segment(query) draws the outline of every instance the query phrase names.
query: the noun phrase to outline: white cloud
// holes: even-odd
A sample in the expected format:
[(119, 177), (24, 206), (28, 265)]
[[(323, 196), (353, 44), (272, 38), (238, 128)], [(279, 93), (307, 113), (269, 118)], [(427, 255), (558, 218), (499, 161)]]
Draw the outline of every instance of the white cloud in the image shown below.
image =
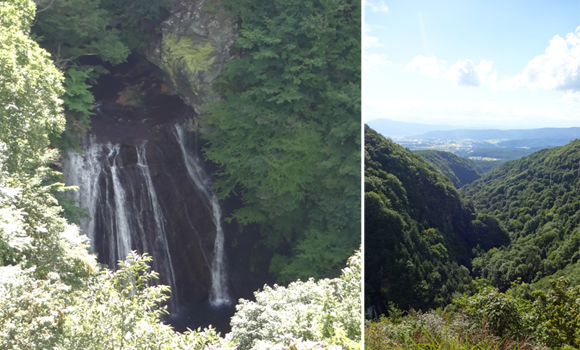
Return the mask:
[(524, 88), (535, 89), (550, 89), (568, 92), (563, 100), (567, 101), (578, 100), (578, 94), (580, 91), (580, 27), (578, 27), (574, 33), (568, 33), (564, 39), (557, 35), (552, 38), (549, 45), (545, 50), (545, 54), (537, 56), (530, 61), (520, 74), (505, 79), (499, 82), (494, 86), (495, 88), (512, 89)]
[(364, 6), (366, 6), (370, 8), (373, 12), (387, 12), (389, 11), (388, 6), (383, 2), (385, 1), (380, 1), (380, 3), (372, 2), (367, 0), (363, 0), (364, 2)]
[(446, 61), (439, 60), (433, 55), (427, 57), (419, 55), (412, 59), (412, 61), (406, 65), (405, 70), (407, 72), (419, 73), (428, 75), (434, 78), (442, 77), (447, 80), (451, 81), (460, 86), (479, 86), (483, 84), (491, 84), (495, 82), (496, 76), (495, 70), (492, 73), (492, 61), (480, 60), (479, 65), (468, 59), (462, 61), (460, 60), (448, 69), (445, 66)]
[(371, 29), (370, 25), (368, 25), (365, 21), (363, 24), (363, 32), (366, 33), (371, 31)]
[(443, 75), (446, 79), (455, 83), (460, 86), (478, 86), (493, 81), (494, 75), (490, 74), (492, 71), (492, 61), (480, 60), (480, 64), (476, 66), (474, 62), (468, 59), (462, 61), (460, 60), (447, 71)]
[(378, 41), (380, 40), (376, 37), (371, 36), (366, 34), (364, 34), (363, 45), (364, 43), (364, 48), (380, 47), (384, 46)]
[(393, 63), (387, 60), (387, 56), (383, 54), (365, 54), (364, 56), (363, 54), (362, 70), (367, 71), (375, 68), (379, 66), (383, 65), (387, 66), (392, 64)]
[(378, 38), (367, 34), (368, 33), (370, 33), (372, 29), (371, 28), (367, 23), (363, 23), (363, 48), (366, 49), (376, 47), (380, 47), (384, 46), (380, 43)]
[(580, 92), (576, 92), (568, 91), (560, 101), (563, 102), (580, 102)]
[(407, 64), (404, 71), (409, 72), (425, 74), (435, 78), (439, 77), (439, 72), (442, 72), (446, 69), (439, 63), (445, 63), (442, 61), (438, 61), (434, 55), (427, 57), (419, 55), (414, 57), (411, 62)]

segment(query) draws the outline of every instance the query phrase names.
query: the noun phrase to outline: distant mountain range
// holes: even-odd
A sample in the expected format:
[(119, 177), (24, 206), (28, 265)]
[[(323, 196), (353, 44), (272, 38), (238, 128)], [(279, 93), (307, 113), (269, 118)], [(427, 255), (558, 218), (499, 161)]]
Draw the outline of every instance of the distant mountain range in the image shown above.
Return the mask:
[(464, 140), (468, 139), (476, 141), (497, 140), (503, 140), (495, 145), (499, 147), (512, 148), (547, 148), (565, 145), (571, 141), (580, 138), (580, 127), (558, 128), (516, 129), (505, 130), (495, 129), (470, 129), (463, 126), (444, 125), (446, 124), (435, 125), (403, 122), (386, 119), (378, 119), (367, 122), (368, 125), (384, 136), (398, 140)]
[(411, 123), (391, 120), (389, 119), (376, 119), (365, 123), (384, 136), (396, 139), (428, 132), (432, 131), (465, 129), (465, 126), (439, 125), (435, 125), (416, 123)]
[[(562, 145), (567, 143), (574, 139), (580, 138), (580, 127), (573, 127), (569, 128), (550, 128), (528, 129), (519, 129), (503, 130), (493, 129), (471, 130), (467, 129), (445, 130), (439, 130), (424, 132), (420, 131), (408, 138), (429, 139), (446, 139), (453, 140), (468, 139), (484, 141), (493, 139), (514, 140), (555, 140), (556, 143), (564, 142)], [(551, 144), (544, 144), (541, 146), (550, 146)], [(514, 147), (514, 145), (509, 146)]]

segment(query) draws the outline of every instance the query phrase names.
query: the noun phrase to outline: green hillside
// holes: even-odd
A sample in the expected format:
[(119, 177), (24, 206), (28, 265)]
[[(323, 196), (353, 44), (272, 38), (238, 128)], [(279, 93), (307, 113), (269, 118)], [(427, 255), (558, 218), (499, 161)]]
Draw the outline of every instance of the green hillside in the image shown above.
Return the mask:
[[(512, 242), (509, 246), (489, 251), (473, 260), (474, 273), (489, 279), (493, 285), (505, 290), (510, 286), (510, 282), (520, 278), (525, 282), (532, 283), (552, 274), (564, 275), (569, 273), (557, 272), (562, 269), (569, 272), (579, 270), (572, 265), (580, 261), (580, 179), (580, 140), (576, 140), (564, 146), (543, 150), (521, 159), (504, 163), (475, 182), (462, 188), (462, 192), (467, 198), (472, 199), (477, 209), (483, 213), (494, 216), (507, 228)], [(543, 285), (548, 283), (544, 278)]]
[(486, 160), (470, 159), (470, 160), (477, 170), (480, 175), (484, 174), (492, 170), (506, 161), (504, 160)]
[(448, 178), (421, 157), (385, 138), (367, 126), (365, 126), (365, 265), (366, 271), (365, 282), (367, 307), (373, 307), (375, 311), (386, 312), (385, 306), (387, 301), (406, 309), (410, 307), (425, 309), (448, 304), (454, 296), (463, 292), (470, 284), (469, 268), (472, 248), (479, 246), (488, 249), (509, 243), (509, 238), (496, 219), (488, 215), (477, 215), (472, 205), (462, 199)]
[(419, 156), (382, 138), (367, 127), (365, 145), (365, 204), (366, 294), (369, 317), (375, 318), (377, 311), (387, 315), (365, 325), (365, 348), (370, 349), (522, 349), (537, 350), (580, 349), (580, 209), (580, 139), (554, 149), (545, 149), (518, 160), (508, 161), (461, 189), (461, 195), (451, 187), (448, 179)]
[(458, 156), (449, 152), (433, 150), (421, 150), (413, 152), (418, 154), (424, 158), (438, 169), (451, 180), (455, 187), (459, 189), (464, 185), (472, 182), (478, 179), (480, 176), (473, 163), (469, 160)]

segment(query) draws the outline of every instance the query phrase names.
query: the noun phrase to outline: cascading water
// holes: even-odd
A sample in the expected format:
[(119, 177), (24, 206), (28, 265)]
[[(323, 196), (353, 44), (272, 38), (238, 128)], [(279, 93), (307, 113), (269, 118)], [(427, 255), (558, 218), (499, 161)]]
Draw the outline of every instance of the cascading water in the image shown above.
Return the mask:
[[(153, 211), (157, 233), (156, 237), (157, 237), (162, 249), (167, 255), (168, 266), (166, 267), (165, 271), (172, 287), (175, 287), (175, 276), (171, 258), (169, 246), (167, 240), (167, 236), (165, 228), (164, 219), (161, 208), (157, 199), (157, 195), (151, 177), (150, 171), (148, 166), (146, 163), (145, 142), (137, 148), (138, 161), (137, 166), (141, 171), (143, 177), (146, 181), (146, 188), (148, 189), (149, 201), (151, 205), (151, 210)], [(148, 250), (146, 246), (144, 250)]]
[[(81, 208), (85, 208), (93, 220), (85, 218), (81, 222), (81, 230), (90, 237), (93, 250), (100, 254), (100, 258), (114, 269), (118, 260), (124, 260), (132, 249), (148, 253), (154, 257), (153, 268), (160, 272), (165, 283), (169, 284), (172, 290), (176, 290), (176, 280), (163, 215), (151, 177), (150, 171), (146, 161), (145, 142), (136, 147), (137, 163), (131, 167), (125, 167), (121, 160), (123, 149), (119, 144), (108, 143), (104, 145), (96, 142), (96, 136), (90, 135), (83, 143), (83, 155), (71, 151), (67, 153), (64, 170), (65, 183), (80, 187), (75, 196)], [(177, 294), (171, 297), (171, 306), (177, 303)]]
[(132, 245), (131, 238), (131, 230), (128, 217), (128, 211), (130, 210), (127, 206), (126, 194), (120, 179), (119, 171), (119, 167), (116, 163), (120, 147), (119, 145), (112, 146), (110, 143), (107, 147), (111, 150), (107, 158), (110, 160), (112, 157), (112, 164), (109, 164), (112, 176), (113, 188), (114, 192), (113, 196), (114, 200), (114, 208), (113, 212), (115, 216), (115, 233), (116, 244), (111, 244), (109, 258), (114, 260), (109, 262), (110, 265), (114, 265), (117, 260), (122, 260), (130, 253)]
[[(114, 140), (98, 141), (98, 136), (90, 135), (85, 138), (82, 145), (82, 154), (70, 150), (66, 155), (64, 165), (65, 183), (80, 187), (74, 196), (92, 219), (82, 218), (81, 230), (90, 237), (92, 249), (99, 255), (99, 259), (114, 268), (119, 260), (124, 260), (131, 250), (149, 253), (153, 258), (153, 268), (160, 273), (162, 283), (170, 285), (173, 292), (170, 301), (171, 308), (176, 308), (180, 296), (190, 303), (200, 300), (200, 296), (192, 297), (191, 293), (198, 295), (205, 289), (212, 307), (231, 306), (232, 302), (228, 288), (225, 252), (225, 243), (221, 209), (217, 197), (209, 188), (209, 177), (201, 166), (202, 161), (197, 154), (197, 146), (181, 125), (171, 123), (163, 127), (163, 141), (155, 140), (150, 143), (146, 137), (132, 139), (130, 143)], [(183, 277), (189, 278), (195, 273), (196, 282), (206, 275), (210, 282), (205, 286), (185, 282), (185, 288), (193, 287), (196, 291), (176, 286), (183, 283)], [(154, 169), (148, 163), (149, 151), (153, 151)], [(175, 267), (181, 266), (179, 278)], [(182, 154), (175, 154), (176, 145)]]
[(99, 178), (101, 171), (101, 166), (98, 158), (101, 152), (101, 147), (96, 142), (96, 138), (93, 134), (83, 139), (82, 150), (82, 154), (72, 151), (67, 152), (63, 170), (64, 182), (71, 185), (78, 186), (79, 190), (74, 192), (73, 196), (80, 206), (88, 211), (89, 218), (84, 217), (80, 219), (80, 226), (82, 231), (90, 238), (92, 251), (95, 251), (94, 222), (91, 218), (95, 218), (96, 202), (98, 197), (99, 187)]
[(181, 125), (175, 124), (175, 131), (183, 156), (184, 161), (190, 178), (197, 188), (203, 195), (204, 203), (211, 211), (216, 230), (211, 268), (212, 282), (210, 296), (210, 303), (214, 306), (230, 305), (231, 303), (227, 288), (227, 276), (225, 267), (224, 244), (224, 236), (221, 221), (221, 209), (217, 197), (213, 192), (209, 191), (209, 179), (199, 164), (199, 160), (196, 154), (192, 154), (188, 145), (186, 135)]

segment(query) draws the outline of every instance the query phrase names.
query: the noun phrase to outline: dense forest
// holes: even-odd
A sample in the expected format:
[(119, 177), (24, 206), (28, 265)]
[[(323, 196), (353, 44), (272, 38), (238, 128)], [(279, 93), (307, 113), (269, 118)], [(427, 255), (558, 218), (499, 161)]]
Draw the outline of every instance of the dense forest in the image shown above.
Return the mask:
[(205, 118), (214, 129), (208, 136), (207, 157), (221, 166), (216, 186), (223, 196), (239, 192), (245, 205), (232, 215), (239, 224), (259, 223), (265, 246), (276, 251), (269, 269), (283, 284), (298, 278), (337, 276), (346, 260), (360, 244), (360, 56), (360, 4), (356, 1), (336, 0), (319, 2), (265, 1), (229, 1), (231, 10), (240, 15), (242, 37), (236, 41), (236, 53), (242, 57), (229, 63), (218, 88), (224, 99), (207, 105), (209, 113)]
[(458, 189), (464, 185), (472, 182), (479, 178), (480, 176), (475, 164), (471, 160), (460, 157), (450, 152), (431, 150), (418, 150), (420, 151), (413, 151), (424, 158), (438, 169), (451, 180), (454, 186)]
[[(220, 348), (257, 349), (307, 347), (311, 349), (360, 348), (360, 285), (361, 273), (360, 230), (360, 2), (340, 0), (304, 4), (286, 1), (247, 2), (231, 0), (224, 4), (240, 28), (232, 59), (218, 85), (221, 96), (207, 105), (206, 121), (212, 127), (205, 154), (219, 166), (216, 186), (224, 197), (234, 193), (245, 203), (231, 218), (240, 224), (259, 223), (265, 245), (275, 252), (270, 269), (286, 286), (265, 287), (254, 295), (255, 301), (242, 300), (232, 320), (232, 331), (224, 338), (213, 329), (177, 332), (163, 322), (170, 287), (154, 283), (160, 274), (151, 270), (151, 256), (132, 252), (114, 271), (100, 264), (89, 250), (89, 242), (73, 222), (88, 215), (63, 193), (75, 190), (62, 185), (59, 151), (78, 148), (81, 140), (90, 130), (95, 113), (94, 92), (98, 79), (132, 55), (141, 55), (150, 40), (158, 36), (161, 23), (167, 13), (180, 6), (180, 2), (157, 0), (116, 2), (105, 0), (0, 0), (0, 294), (0, 349), (187, 349)], [(203, 11), (213, 12), (219, 3), (207, 2)]]
[(527, 283), (537, 282), (546, 278), (563, 269), (570, 272), (570, 276), (577, 281), (579, 276), (572, 271), (577, 271), (575, 266), (580, 257), (580, 237), (577, 228), (579, 222), (580, 198), (578, 176), (580, 172), (580, 142), (576, 140), (565, 146), (542, 150), (520, 160), (509, 162), (470, 185), (463, 188), (461, 193), (466, 197), (472, 199), (476, 207), (480, 212), (495, 216), (509, 232), (512, 242), (508, 247), (487, 252), (474, 260), (474, 272), (490, 280), (493, 285), (503, 290), (507, 289), (512, 281), (518, 278)]
[(422, 309), (445, 306), (470, 286), (471, 278), (469, 270), (473, 252), (479, 249), (487, 250), (509, 243), (509, 238), (505, 230), (493, 216), (476, 213), (473, 205), (461, 197), (449, 179), (421, 157), (385, 138), (367, 126), (365, 132), (365, 265), (368, 272), (365, 276), (366, 307), (371, 307), (380, 313), (386, 312), (388, 308), (387, 301), (400, 308), (412, 307)]
[[(370, 349), (443, 348), (457, 349), (486, 348), (520, 349), (577, 348), (580, 344), (578, 269), (578, 246), (577, 228), (580, 143), (576, 140), (565, 146), (542, 150), (522, 159), (507, 162), (470, 184), (463, 186), (460, 194), (452, 190), (448, 179), (410, 152), (382, 137), (367, 127), (365, 143), (365, 186), (366, 302), (382, 315), (380, 320), (368, 323), (365, 329), (365, 346)], [(435, 218), (445, 218), (453, 224), (458, 239), (436, 222)], [(428, 265), (432, 275), (437, 275), (440, 283), (433, 288), (433, 278), (424, 272), (423, 265)], [(439, 250), (430, 240), (435, 232), (441, 232)], [(449, 252), (448, 260), (436, 259), (433, 252)], [(464, 212), (464, 223), (460, 225), (458, 207)], [(428, 303), (425, 297), (429, 287), (434, 289)], [(460, 276), (449, 271), (462, 271)]]

